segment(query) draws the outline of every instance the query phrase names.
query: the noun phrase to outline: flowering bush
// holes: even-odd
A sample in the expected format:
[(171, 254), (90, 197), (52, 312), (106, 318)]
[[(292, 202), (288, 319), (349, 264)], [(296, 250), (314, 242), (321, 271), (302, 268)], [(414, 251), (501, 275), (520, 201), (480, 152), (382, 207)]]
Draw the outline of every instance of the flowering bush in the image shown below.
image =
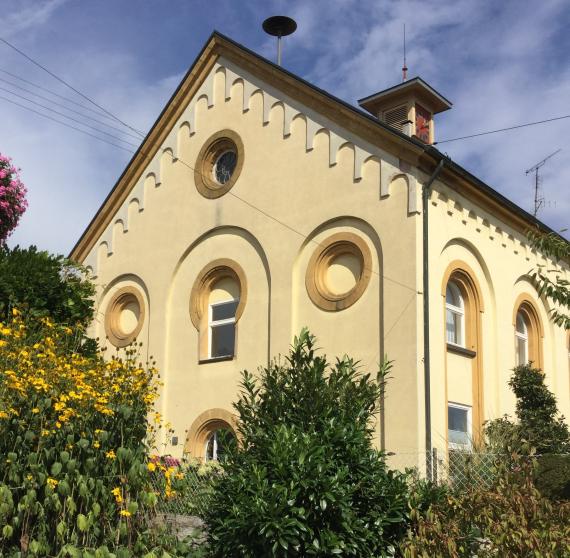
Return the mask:
[(25, 197), (27, 191), (19, 176), (19, 169), (13, 166), (9, 157), (0, 154), (0, 245), (4, 244), (9, 235), (16, 226), (21, 216), (25, 211), (28, 205)]
[(54, 324), (48, 317), (35, 322), (25, 322), (16, 310), (15, 317), (9, 322), (0, 325), (0, 555), (65, 556), (108, 556), (111, 548), (115, 556), (149, 555), (158, 543), (154, 533), (149, 535), (147, 518), (156, 505), (157, 496), (150, 482), (149, 440), (146, 433), (156, 428), (154, 417), (150, 426), (147, 421), (157, 394), (154, 370), (136, 364), (132, 350), (124, 360), (103, 361), (100, 357), (88, 357), (72, 352), (76, 334), (71, 328)]

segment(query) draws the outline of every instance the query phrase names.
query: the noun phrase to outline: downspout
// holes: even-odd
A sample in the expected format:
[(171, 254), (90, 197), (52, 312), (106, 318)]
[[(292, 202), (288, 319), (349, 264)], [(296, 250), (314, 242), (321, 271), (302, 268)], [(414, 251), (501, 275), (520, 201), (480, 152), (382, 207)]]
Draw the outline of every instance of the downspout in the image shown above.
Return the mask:
[(429, 328), (430, 324), (429, 309), (429, 267), (428, 263), (429, 249), (428, 227), (429, 223), (429, 194), (433, 183), (439, 175), (446, 161), (442, 158), (424, 186), (422, 192), (422, 212), (423, 218), (422, 222), (423, 232), (423, 307), (424, 329), (424, 373), (425, 395), (425, 416), (426, 430), (425, 434), (426, 452), (426, 472), (428, 479), (432, 478), (432, 464), (431, 460), (432, 450), (431, 421), (430, 366), (430, 345)]

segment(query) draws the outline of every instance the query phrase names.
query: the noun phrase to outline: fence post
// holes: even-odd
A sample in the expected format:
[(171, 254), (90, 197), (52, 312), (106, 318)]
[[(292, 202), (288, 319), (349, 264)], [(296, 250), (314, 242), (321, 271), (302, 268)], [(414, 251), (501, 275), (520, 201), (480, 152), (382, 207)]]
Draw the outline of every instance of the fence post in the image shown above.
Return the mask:
[(438, 467), (437, 448), (433, 446), (432, 451), (432, 464), (431, 462), (432, 468), (432, 480), (436, 485), (438, 482)]

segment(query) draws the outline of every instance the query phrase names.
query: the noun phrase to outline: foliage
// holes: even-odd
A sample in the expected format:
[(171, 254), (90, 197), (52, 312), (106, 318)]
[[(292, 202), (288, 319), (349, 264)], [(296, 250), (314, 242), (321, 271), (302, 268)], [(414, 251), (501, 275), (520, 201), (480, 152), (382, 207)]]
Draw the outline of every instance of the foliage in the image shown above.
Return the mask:
[(21, 309), (25, 308), (32, 316), (49, 316), (58, 323), (69, 325), (80, 324), (85, 327), (92, 319), (94, 286), (86, 277), (84, 269), (64, 257), (52, 255), (33, 246), (28, 249), (0, 247), (0, 321), (8, 321), (11, 309), (17, 307)]
[[(157, 534), (148, 530), (146, 516), (153, 511), (157, 498), (149, 481), (147, 419), (157, 393), (154, 370), (136, 364), (132, 350), (123, 361), (115, 359), (105, 363), (100, 357), (88, 357), (72, 352), (76, 333), (70, 328), (54, 324), (49, 318), (42, 318), (40, 326), (34, 322), (26, 323), (15, 309), (12, 322), (0, 324), (0, 460), (3, 466), (0, 475), (0, 548), (2, 556), (154, 556), (153, 549), (162, 548)], [(176, 551), (179, 544), (170, 539), (171, 550)]]
[(542, 371), (527, 364), (515, 368), (509, 384), (517, 399), (516, 408), (517, 423), (514, 423), (506, 416), (486, 424), (486, 433), (492, 447), (500, 451), (512, 449), (520, 450), (524, 444), (535, 449), (539, 454), (552, 453), (563, 453), (570, 452), (570, 433), (564, 418), (558, 414), (556, 399), (545, 384)]
[(243, 372), (242, 391), (235, 408), (239, 415), (240, 449), (230, 453), (222, 466), (225, 473), (218, 481), (206, 519), (212, 551), (215, 556), (236, 557), (331, 556), (379, 556), (388, 552), (405, 530), (407, 485), (403, 475), (387, 470), (384, 454), (372, 448), (373, 420), (378, 411), (390, 365), (385, 363), (376, 379), (358, 371), (356, 363), (347, 356), (330, 366), (325, 357), (315, 355), (315, 339), (304, 329), (296, 340), (284, 364), (274, 362), (261, 371), (257, 379), (247, 372)]
[(495, 483), (488, 489), (473, 486), (461, 492), (450, 492), (444, 502), (439, 501), (432, 505), (427, 512), (417, 508), (411, 509), (412, 527), (399, 549), (403, 556), (408, 558), (437, 556), (442, 557), (467, 557), (476, 556), (480, 558), (503, 556), (538, 556), (546, 558), (563, 557), (570, 555), (570, 503), (564, 503), (554, 506), (535, 489), (533, 482), (533, 460), (513, 455), (511, 459), (499, 465), (499, 470), (495, 476)]
[(20, 218), (25, 211), (28, 205), (26, 198), (27, 191), (19, 176), (19, 169), (13, 166), (10, 158), (0, 154), (0, 246), (4, 245), (9, 236), (18, 223)]
[(570, 500), (570, 454), (560, 455), (550, 455), (546, 454), (537, 458), (538, 462), (535, 477), (536, 488), (546, 497), (556, 500)]
[[(553, 302), (555, 307), (551, 312), (552, 322), (570, 331), (570, 282), (561, 275), (558, 269), (549, 269), (544, 266), (539, 266), (533, 271), (532, 275), (538, 286), (538, 293)], [(556, 263), (563, 261), (570, 262), (570, 243), (556, 233), (543, 234), (537, 231), (529, 231), (528, 236), (532, 247), (551, 259)]]

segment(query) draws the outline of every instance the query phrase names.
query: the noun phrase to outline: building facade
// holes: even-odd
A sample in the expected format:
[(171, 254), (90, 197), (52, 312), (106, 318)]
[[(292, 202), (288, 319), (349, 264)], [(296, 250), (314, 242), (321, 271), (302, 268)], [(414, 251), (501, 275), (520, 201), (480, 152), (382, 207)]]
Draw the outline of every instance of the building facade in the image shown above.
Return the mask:
[[(359, 360), (364, 370), (375, 370), (385, 354), (395, 365), (374, 441), (388, 451), (412, 455), (428, 448), (467, 447), (479, 438), (482, 422), (514, 411), (514, 398), (506, 383), (515, 364), (532, 360), (541, 367), (564, 415), (570, 416), (569, 334), (549, 322), (549, 303), (539, 297), (528, 273), (539, 264), (554, 265), (529, 247), (525, 233), (532, 226), (545, 227), (433, 148), (435, 115), (452, 105), (419, 78), (361, 100), (362, 111), (344, 103), (220, 35), (214, 33), (70, 255), (90, 269), (97, 285), (96, 316), (91, 332), (119, 354), (134, 339), (141, 343), (141, 359), (155, 358), (163, 383), (159, 409), (175, 431), (163, 434), (165, 453), (217, 459), (235, 426), (232, 404), (238, 394), (241, 370), (254, 371), (288, 349), (294, 336), (306, 325), (329, 357), (349, 355)], [(570, 279), (564, 263), (559, 272)]]

